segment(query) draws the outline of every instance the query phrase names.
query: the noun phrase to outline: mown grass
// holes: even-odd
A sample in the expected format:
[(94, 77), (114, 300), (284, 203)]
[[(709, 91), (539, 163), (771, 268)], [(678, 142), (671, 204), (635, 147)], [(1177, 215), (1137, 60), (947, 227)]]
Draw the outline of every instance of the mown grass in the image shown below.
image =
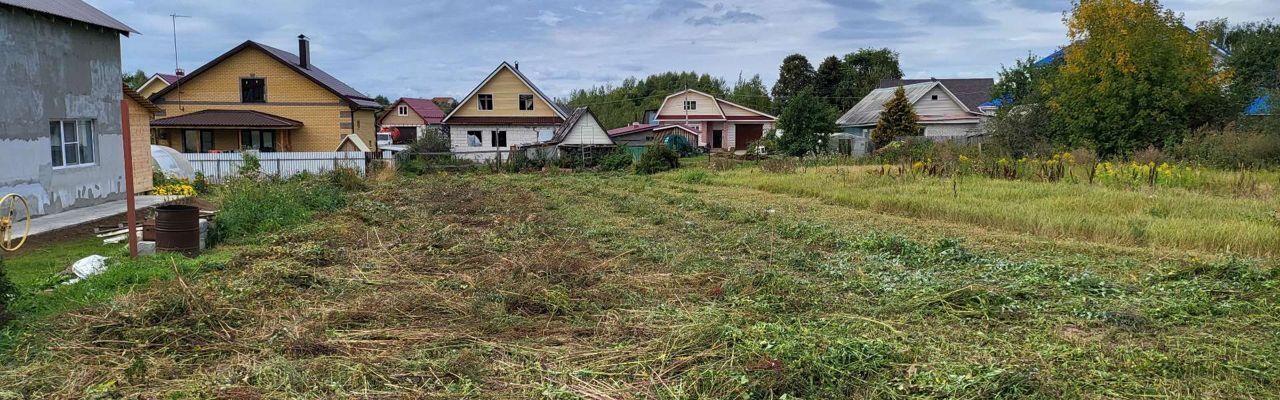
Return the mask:
[(238, 248), (226, 262), (188, 279), (159, 281), (101, 304), (57, 316), (39, 338), (49, 345), (17, 353), (0, 370), (0, 394), (34, 397), (294, 398), (1127, 398), (1264, 398), (1277, 396), (1280, 270), (1273, 258), (1208, 257), (1034, 237), (962, 224), (915, 219), (731, 185), (707, 185), (719, 177), (706, 173), (655, 178), (585, 174), (431, 176), (383, 183), (353, 197), (341, 211), (262, 237), (262, 244)]
[(820, 167), (793, 174), (767, 174), (753, 168), (740, 168), (723, 172), (689, 169), (669, 174), (668, 178), (677, 181), (739, 186), (777, 193), (816, 198), (844, 206), (910, 217), (962, 223), (1047, 237), (1069, 237), (1106, 243), (1273, 256), (1280, 247), (1280, 200), (1272, 198), (1226, 197), (1179, 189), (1129, 190), (1087, 185), (1014, 181), (969, 177), (956, 180), (925, 177), (902, 177), (874, 175), (869, 167)]

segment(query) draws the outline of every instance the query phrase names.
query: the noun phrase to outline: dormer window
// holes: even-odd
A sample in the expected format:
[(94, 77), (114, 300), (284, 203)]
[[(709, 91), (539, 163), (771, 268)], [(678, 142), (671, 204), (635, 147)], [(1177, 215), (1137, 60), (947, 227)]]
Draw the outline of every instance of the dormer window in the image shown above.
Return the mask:
[(684, 110), (689, 111), (696, 110), (696, 106), (697, 102), (694, 100), (688, 100), (684, 101)]
[(402, 105), (400, 106), (399, 106), (397, 111), (399, 116), (407, 116), (408, 114), (407, 106)]
[(479, 94), (478, 97), (478, 109), (482, 111), (488, 111), (493, 110), (493, 94)]
[(534, 96), (531, 94), (520, 94), (519, 97), (519, 110), (524, 111), (530, 111), (534, 109)]
[(241, 78), (242, 103), (265, 103), (265, 80), (261, 78)]

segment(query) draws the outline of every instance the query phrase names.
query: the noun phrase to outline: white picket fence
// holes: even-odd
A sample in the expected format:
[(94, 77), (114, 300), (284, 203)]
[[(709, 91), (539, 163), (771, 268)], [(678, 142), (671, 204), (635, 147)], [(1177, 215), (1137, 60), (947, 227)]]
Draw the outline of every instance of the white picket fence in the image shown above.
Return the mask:
[[(366, 170), (366, 153), (360, 152), (282, 152), (278, 153), (258, 153), (261, 174), (288, 177), (304, 172), (319, 173), (340, 168), (347, 168), (357, 170), (363, 175)], [(197, 172), (202, 172), (208, 181), (217, 183), (237, 174), (244, 162), (242, 153), (221, 153), (217, 154), (195, 153), (181, 153)]]

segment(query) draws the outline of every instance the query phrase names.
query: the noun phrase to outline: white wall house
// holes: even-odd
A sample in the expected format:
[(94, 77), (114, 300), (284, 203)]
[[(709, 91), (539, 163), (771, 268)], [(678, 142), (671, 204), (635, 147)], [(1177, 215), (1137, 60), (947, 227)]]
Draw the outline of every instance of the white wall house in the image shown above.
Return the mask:
[(568, 117), (567, 113), (555, 104), (518, 70), (519, 66), (503, 62), (454, 108), (442, 121), (449, 129), (452, 149), (459, 157), (480, 161), (487, 161), (499, 157), (506, 159), (512, 147), (549, 141)]
[[(875, 89), (839, 118), (837, 122), (844, 132), (865, 138), (878, 123), (885, 104), (893, 98), (897, 89), (901, 86), (920, 119), (919, 123), (924, 129), (923, 135), (927, 137), (940, 138), (962, 138), (982, 134), (981, 124), (985, 115), (975, 109), (971, 109), (946, 86), (943, 81), (928, 80), (921, 82)], [(987, 96), (988, 91), (979, 96)]]

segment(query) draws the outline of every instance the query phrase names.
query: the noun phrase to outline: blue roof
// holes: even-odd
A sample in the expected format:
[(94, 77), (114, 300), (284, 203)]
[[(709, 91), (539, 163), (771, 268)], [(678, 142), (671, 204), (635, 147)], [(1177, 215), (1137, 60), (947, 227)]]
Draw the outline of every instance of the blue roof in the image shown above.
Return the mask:
[(1035, 63), (1036, 66), (1041, 66), (1049, 64), (1057, 61), (1063, 58), (1064, 54), (1063, 49), (1058, 49), (1053, 53), (1048, 56), (1043, 58)]
[(1255, 99), (1246, 107), (1245, 112), (1246, 115), (1271, 115), (1271, 106), (1270, 95), (1264, 95)]

